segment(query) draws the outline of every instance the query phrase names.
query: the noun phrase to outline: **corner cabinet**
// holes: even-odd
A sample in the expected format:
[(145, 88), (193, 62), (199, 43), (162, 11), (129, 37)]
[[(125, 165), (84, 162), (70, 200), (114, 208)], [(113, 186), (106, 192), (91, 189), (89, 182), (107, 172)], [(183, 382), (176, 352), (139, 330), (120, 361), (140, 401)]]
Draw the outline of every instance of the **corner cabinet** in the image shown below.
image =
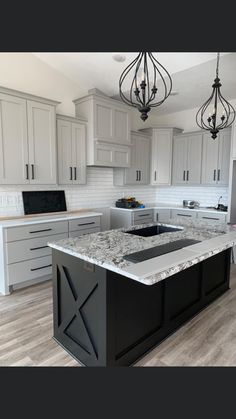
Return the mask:
[(12, 184), (16, 185), (31, 184), (56, 184), (56, 116), (55, 109), (57, 102), (52, 101), (4, 88), (0, 88), (0, 184)]
[(57, 115), (57, 126), (58, 170), (58, 183), (63, 185), (80, 184), (86, 184), (86, 122), (78, 120), (78, 119), (61, 115)]
[(177, 128), (153, 128), (141, 130), (142, 132), (147, 133), (151, 135), (151, 158), (150, 177), (150, 181), (151, 185), (171, 185), (172, 163), (172, 150), (173, 136), (177, 134), (182, 132), (182, 130)]
[(175, 185), (188, 184), (197, 185), (201, 183), (201, 173), (202, 151), (202, 133), (196, 132), (198, 133), (188, 133), (175, 136), (173, 142), (173, 157), (172, 180), (172, 184)]
[(87, 131), (87, 166), (93, 166), (118, 167), (130, 167), (130, 116), (126, 106), (119, 101), (106, 96), (97, 89), (91, 89), (88, 95), (74, 101), (75, 104), (76, 116), (86, 118), (88, 122)]
[(207, 133), (203, 133), (203, 151), (202, 174), (202, 183), (206, 185), (228, 185), (229, 181), (229, 168), (230, 160), (231, 138), (231, 129), (230, 128), (221, 131), (215, 140), (212, 139), (211, 134)]
[(150, 183), (150, 140), (151, 140), (150, 136), (138, 131), (131, 131), (131, 167), (124, 169), (114, 169), (113, 173), (114, 177), (114, 185), (118, 186), (133, 185), (146, 185)]

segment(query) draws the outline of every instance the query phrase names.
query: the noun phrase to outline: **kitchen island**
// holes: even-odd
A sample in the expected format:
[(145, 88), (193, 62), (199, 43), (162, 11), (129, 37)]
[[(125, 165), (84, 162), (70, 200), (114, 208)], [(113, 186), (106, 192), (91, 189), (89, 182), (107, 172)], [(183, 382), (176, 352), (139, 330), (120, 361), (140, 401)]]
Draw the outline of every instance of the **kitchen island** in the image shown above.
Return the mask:
[[(128, 230), (120, 229), (86, 235), (81, 238), (71, 238), (48, 244), (53, 248), (53, 285), (54, 339), (85, 366), (122, 366), (132, 364), (219, 296), (229, 289), (230, 259), (231, 249), (236, 243), (236, 229), (226, 224), (215, 225), (199, 221), (176, 219), (173, 226), (173, 218), (168, 225), (157, 223), (133, 227)], [(160, 255), (138, 262), (125, 259), (130, 255), (145, 251), (156, 248)], [(161, 254), (160, 250), (178, 243), (186, 243), (168, 253)], [(153, 234), (153, 227), (157, 233)]]

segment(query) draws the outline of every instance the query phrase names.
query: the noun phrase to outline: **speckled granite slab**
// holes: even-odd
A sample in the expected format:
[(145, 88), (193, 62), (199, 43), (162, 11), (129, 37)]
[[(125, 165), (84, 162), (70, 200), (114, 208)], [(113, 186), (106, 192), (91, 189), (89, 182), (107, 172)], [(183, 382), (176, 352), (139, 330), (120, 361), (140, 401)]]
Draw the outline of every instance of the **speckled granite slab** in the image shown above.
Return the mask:
[[(144, 225), (135, 226), (129, 229), (118, 229), (86, 235), (82, 237), (65, 239), (55, 242), (48, 242), (49, 246), (120, 274), (147, 285), (152, 285), (160, 281), (208, 258), (236, 244), (236, 228), (223, 223), (189, 219), (176, 219), (173, 224), (173, 218), (167, 223), (156, 223), (146, 224), (145, 226), (162, 225), (168, 225), (176, 227), (182, 227), (181, 231), (171, 232), (149, 237), (143, 237), (126, 233), (124, 231), (135, 230), (144, 227)], [(122, 256), (173, 241), (187, 238), (197, 240), (202, 242), (170, 253), (135, 264), (131, 262), (124, 260)]]

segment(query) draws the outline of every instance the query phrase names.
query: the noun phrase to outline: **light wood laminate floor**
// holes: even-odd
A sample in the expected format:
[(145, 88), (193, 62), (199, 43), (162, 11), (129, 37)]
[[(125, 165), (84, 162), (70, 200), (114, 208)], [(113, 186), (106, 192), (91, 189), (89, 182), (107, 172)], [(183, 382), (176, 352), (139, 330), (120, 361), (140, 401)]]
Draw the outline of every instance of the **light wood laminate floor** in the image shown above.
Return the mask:
[[(48, 281), (15, 292), (9, 296), (0, 296), (0, 366), (78, 366), (81, 365), (62, 349), (52, 338), (52, 283)], [(196, 316), (144, 357), (136, 363), (136, 366), (236, 366), (236, 265), (232, 265), (231, 272), (231, 289)]]

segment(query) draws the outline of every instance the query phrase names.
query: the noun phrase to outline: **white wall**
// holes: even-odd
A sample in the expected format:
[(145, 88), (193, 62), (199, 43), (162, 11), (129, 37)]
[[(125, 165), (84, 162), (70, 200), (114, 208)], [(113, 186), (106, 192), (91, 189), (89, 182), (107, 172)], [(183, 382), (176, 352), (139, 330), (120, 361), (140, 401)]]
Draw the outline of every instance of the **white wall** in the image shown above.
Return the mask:
[(40, 96), (57, 101), (62, 102), (57, 108), (58, 113), (63, 113), (71, 116), (75, 116), (75, 110), (72, 100), (78, 98), (78, 85), (55, 70), (30, 53), (0, 53), (0, 85), (9, 88)]

